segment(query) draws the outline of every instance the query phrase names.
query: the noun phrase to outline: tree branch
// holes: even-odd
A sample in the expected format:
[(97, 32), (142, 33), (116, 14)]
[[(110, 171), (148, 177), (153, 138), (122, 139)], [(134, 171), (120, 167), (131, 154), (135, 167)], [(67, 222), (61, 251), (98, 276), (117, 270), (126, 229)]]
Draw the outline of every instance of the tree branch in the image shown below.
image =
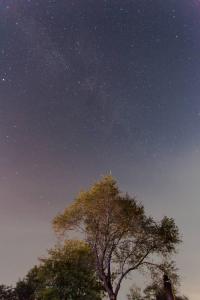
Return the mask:
[(118, 282), (115, 290), (115, 294), (117, 295), (119, 291), (121, 283), (125, 276), (130, 272), (136, 269), (141, 265), (144, 260), (149, 254), (151, 251), (151, 249), (148, 249), (148, 250), (145, 254), (139, 261), (137, 264), (132, 267), (131, 267), (124, 272), (122, 274)]

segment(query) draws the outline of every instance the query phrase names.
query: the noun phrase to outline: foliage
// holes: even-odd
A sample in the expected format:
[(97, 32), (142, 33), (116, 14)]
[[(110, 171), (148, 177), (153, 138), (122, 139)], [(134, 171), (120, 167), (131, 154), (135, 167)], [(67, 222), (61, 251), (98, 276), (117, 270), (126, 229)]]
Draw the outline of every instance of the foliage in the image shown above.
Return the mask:
[[(45, 286), (45, 282), (44, 278), (41, 277), (41, 269), (38, 267), (33, 271), (37, 270), (37, 274), (35, 273), (37, 280), (38, 281), (33, 282), (29, 281), (28, 275), (24, 280), (22, 280), (18, 281), (16, 285), (16, 290), (17, 300), (59, 300), (59, 298), (55, 291)], [(32, 269), (30, 272), (34, 270)]]
[[(137, 287), (138, 286), (134, 286), (130, 289), (130, 293), (127, 296), (128, 300), (161, 300), (169, 299), (165, 297), (167, 296), (166, 295), (164, 289), (162, 280), (158, 280), (157, 283), (151, 284), (150, 284), (142, 291), (143, 290)], [(186, 296), (182, 296), (178, 295), (176, 289), (174, 291), (175, 296), (175, 300), (189, 300)], [(162, 281), (162, 285), (161, 283)]]
[(27, 275), (24, 280), (20, 280), (16, 286), (16, 293), (19, 300), (59, 300), (63, 299), (72, 300), (101, 300), (102, 290), (99, 283), (98, 283), (94, 268), (94, 260), (89, 248), (84, 242), (78, 241), (67, 241), (63, 247), (57, 247), (49, 251), (48, 257), (41, 259), (41, 263), (38, 267), (34, 267)]
[(127, 295), (128, 300), (144, 300), (144, 298), (142, 294), (142, 292), (140, 288), (136, 286), (132, 286), (134, 287), (131, 287), (130, 292), (131, 293)]
[(41, 260), (42, 264), (41, 263), (40, 277), (44, 283), (45, 288), (46, 289), (42, 291), (43, 297), (42, 299), (61, 299), (76, 300), (100, 300), (101, 298), (102, 290), (96, 276), (94, 266), (94, 260), (89, 248), (84, 242), (78, 241), (69, 241), (68, 239), (63, 247), (58, 247), (49, 251), (49, 256), (46, 258)]
[(0, 299), (3, 300), (15, 300), (17, 299), (16, 296), (14, 289), (12, 287), (4, 285), (0, 285)]
[(59, 296), (57, 290), (54, 288), (48, 288), (46, 287), (42, 289), (39, 294), (37, 298), (37, 300), (56, 300), (67, 299), (65, 298), (59, 298)]
[(36, 266), (31, 269), (23, 280), (19, 280), (16, 285), (15, 292), (16, 290), (16, 294), (19, 300), (35, 300), (35, 299), (41, 288), (42, 284), (42, 282), (39, 275), (40, 271), (40, 267)]
[(54, 220), (53, 225), (55, 230), (58, 234), (63, 235), (71, 230), (80, 230), (84, 235), (85, 241), (89, 246), (95, 258), (95, 264), (98, 276), (110, 299), (116, 299), (123, 279), (132, 271), (137, 270), (148, 270), (152, 271), (153, 268), (158, 267), (164, 271), (166, 265), (163, 261), (169, 258), (176, 250), (176, 245), (180, 242), (178, 229), (172, 218), (164, 217), (160, 222), (156, 222), (152, 217), (147, 217), (145, 213), (142, 205), (128, 195), (121, 194), (115, 180), (110, 176), (106, 176), (100, 181), (93, 185), (88, 191), (80, 193), (70, 206), (65, 209), (64, 213), (58, 215)]

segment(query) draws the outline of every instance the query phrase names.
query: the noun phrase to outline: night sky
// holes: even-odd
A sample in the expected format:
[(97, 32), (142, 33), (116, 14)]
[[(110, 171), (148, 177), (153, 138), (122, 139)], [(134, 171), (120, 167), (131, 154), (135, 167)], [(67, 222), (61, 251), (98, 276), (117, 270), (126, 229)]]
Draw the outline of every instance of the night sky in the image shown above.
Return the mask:
[(67, 205), (80, 190), (86, 188), (104, 174), (111, 172), (118, 179), (121, 190), (136, 196), (144, 205), (148, 213), (159, 219), (165, 215), (174, 217), (180, 229), (184, 242), (177, 257), (177, 262), (182, 278), (182, 291), (193, 300), (199, 299), (200, 289), (199, 229), (200, 225), (200, 98), (200, 1), (195, 0), (28, 0), (0, 0), (0, 241), (0, 282), (8, 284), (13, 283), (28, 271), (55, 241), (51, 226), (51, 219)]

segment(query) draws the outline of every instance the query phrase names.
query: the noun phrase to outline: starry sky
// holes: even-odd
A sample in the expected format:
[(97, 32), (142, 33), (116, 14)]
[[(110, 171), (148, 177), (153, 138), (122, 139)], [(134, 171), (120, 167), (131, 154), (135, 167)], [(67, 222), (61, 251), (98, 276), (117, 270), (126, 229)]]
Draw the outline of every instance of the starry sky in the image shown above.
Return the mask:
[(173, 216), (180, 229), (184, 242), (177, 257), (177, 262), (182, 278), (182, 291), (193, 300), (199, 299), (200, 290), (199, 255), (200, 242), (198, 238), (200, 222), (199, 214), (200, 174), (200, 0), (12, 0), (0, 0), (0, 239), (0, 282), (9, 284), (24, 276), (29, 269), (46, 250), (54, 244), (55, 240), (51, 227), (51, 219), (70, 202), (79, 190), (86, 188), (102, 175), (111, 171), (118, 181), (121, 189), (137, 197), (144, 205), (148, 213), (159, 219), (165, 215)]

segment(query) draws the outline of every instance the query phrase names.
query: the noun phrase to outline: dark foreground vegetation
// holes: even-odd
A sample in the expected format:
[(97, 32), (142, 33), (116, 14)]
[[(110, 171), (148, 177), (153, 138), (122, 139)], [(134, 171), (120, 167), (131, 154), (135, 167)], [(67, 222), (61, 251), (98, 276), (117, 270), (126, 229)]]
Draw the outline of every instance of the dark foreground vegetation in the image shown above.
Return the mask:
[[(0, 300), (100, 300), (105, 296), (111, 300), (117, 300), (122, 282), (131, 274), (135, 278), (138, 271), (146, 275), (149, 279), (149, 285), (142, 291), (134, 285), (128, 296), (128, 300), (150, 300), (154, 299), (161, 300), (186, 300), (186, 297), (177, 296), (176, 287), (178, 280), (175, 264), (172, 258), (175, 253), (180, 242), (179, 231), (173, 219), (166, 217), (159, 221), (146, 215), (143, 206), (133, 198), (126, 194), (121, 193), (115, 180), (111, 176), (107, 176), (95, 184), (87, 191), (80, 193), (66, 209), (53, 220), (54, 231), (62, 238), (62, 243), (49, 251), (45, 258), (40, 259), (39, 264), (31, 269), (24, 279), (17, 281), (15, 288), (0, 285)], [(80, 240), (69, 240), (66, 235), (71, 231), (79, 231)], [(166, 285), (170, 282), (168, 276), (172, 279), (174, 286), (173, 290)], [(171, 289), (171, 296), (166, 295)], [(163, 273), (165, 279), (163, 284)]]

